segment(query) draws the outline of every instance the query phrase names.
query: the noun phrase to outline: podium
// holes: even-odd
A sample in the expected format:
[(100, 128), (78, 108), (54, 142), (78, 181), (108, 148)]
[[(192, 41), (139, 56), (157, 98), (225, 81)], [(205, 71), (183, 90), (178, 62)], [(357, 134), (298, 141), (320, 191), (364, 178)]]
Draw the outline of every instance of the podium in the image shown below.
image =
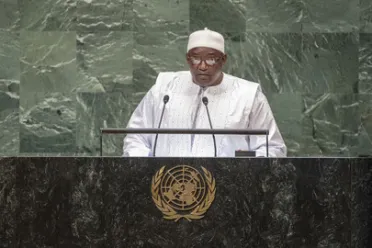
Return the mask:
[[(369, 207), (371, 202), (370, 185), (372, 170), (372, 159), (367, 158), (171, 158), (71, 157), (9, 157), (0, 159), (0, 247), (258, 247), (366, 247), (368, 241)], [(215, 181), (213, 201), (200, 219), (191, 218), (167, 219), (154, 201), (154, 180), (163, 167), (163, 173), (175, 168), (183, 168), (187, 166), (204, 176), (207, 170)], [(177, 213), (191, 213), (176, 210)]]

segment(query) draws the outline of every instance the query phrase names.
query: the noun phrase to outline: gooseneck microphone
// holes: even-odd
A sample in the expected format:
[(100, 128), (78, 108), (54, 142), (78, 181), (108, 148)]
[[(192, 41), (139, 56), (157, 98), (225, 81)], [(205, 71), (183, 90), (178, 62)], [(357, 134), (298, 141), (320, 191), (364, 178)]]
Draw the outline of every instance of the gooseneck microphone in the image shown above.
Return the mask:
[[(159, 121), (158, 128), (162, 127), (161, 126), (162, 121), (166, 105), (168, 103), (169, 99), (169, 95), (165, 95), (163, 98), (163, 108), (161, 114), (160, 120)], [(153, 152), (153, 157), (155, 157), (156, 152), (156, 148), (158, 136), (158, 133), (156, 133)]]
[[(211, 120), (209, 111), (208, 106), (208, 98), (204, 96), (202, 99), (202, 101), (206, 108), (207, 112), (208, 120), (209, 120), (210, 128), (213, 129), (213, 128)], [(215, 136), (216, 135), (212, 134), (214, 145), (214, 156), (217, 157), (217, 152), (216, 143)]]

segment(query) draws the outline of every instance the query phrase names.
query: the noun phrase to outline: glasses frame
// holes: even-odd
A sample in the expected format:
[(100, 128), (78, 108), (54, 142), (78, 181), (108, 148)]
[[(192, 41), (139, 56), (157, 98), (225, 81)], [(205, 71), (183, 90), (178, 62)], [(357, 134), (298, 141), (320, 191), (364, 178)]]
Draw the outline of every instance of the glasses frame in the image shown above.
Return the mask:
[(192, 56), (188, 55), (187, 58), (192, 65), (196, 66), (200, 66), (200, 65), (204, 60), (205, 65), (212, 67), (213, 66), (217, 65), (218, 63), (222, 58), (221, 56), (219, 57), (207, 58), (210, 59), (214, 59), (215, 61), (215, 63), (211, 65), (207, 63), (206, 58), (198, 57), (200, 58), (200, 62), (196, 64), (195, 65), (192, 61), (192, 58), (194, 58), (197, 56)]

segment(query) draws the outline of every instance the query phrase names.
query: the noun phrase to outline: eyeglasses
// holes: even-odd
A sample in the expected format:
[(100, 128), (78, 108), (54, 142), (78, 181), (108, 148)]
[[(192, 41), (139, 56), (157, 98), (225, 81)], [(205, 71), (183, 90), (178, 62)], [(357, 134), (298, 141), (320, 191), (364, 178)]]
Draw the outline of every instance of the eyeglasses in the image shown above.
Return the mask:
[(193, 56), (189, 56), (188, 58), (193, 65), (200, 65), (203, 60), (208, 66), (212, 66), (218, 63), (218, 61), (222, 58), (218, 57), (220, 58), (213, 58), (215, 57), (203, 59), (200, 57)]

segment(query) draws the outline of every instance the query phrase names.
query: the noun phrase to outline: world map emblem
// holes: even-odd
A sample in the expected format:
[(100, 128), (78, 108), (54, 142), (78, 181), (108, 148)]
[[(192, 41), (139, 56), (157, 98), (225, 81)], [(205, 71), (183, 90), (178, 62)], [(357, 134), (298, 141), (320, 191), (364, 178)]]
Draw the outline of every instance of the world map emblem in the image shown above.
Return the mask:
[(177, 221), (183, 218), (187, 219), (189, 221), (203, 218), (205, 214), (210, 207), (215, 198), (216, 189), (215, 184), (215, 180), (210, 172), (202, 166), (201, 168), (203, 172), (201, 173), (193, 167), (186, 165), (179, 165), (165, 171), (165, 166), (161, 167), (152, 178), (151, 191), (153, 200), (157, 208), (162, 212), (165, 219)]

